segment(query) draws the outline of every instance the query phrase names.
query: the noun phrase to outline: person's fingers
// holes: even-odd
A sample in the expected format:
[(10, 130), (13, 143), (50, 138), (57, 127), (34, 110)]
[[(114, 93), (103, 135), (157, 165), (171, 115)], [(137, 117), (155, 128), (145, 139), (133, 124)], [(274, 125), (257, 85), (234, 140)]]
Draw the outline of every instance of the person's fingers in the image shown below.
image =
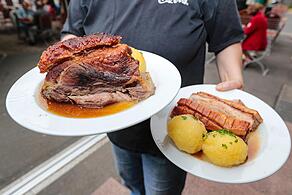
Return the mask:
[(231, 80), (233, 81), (227, 81), (219, 83), (216, 87), (216, 90), (221, 91), (226, 91), (234, 89), (242, 89), (243, 87), (243, 86), (242, 82), (235, 80)]

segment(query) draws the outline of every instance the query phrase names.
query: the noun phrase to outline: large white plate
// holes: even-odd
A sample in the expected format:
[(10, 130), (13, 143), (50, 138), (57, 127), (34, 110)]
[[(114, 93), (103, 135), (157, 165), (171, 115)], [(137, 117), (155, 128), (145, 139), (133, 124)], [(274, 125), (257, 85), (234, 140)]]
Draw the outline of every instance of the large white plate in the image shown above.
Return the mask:
[[(214, 181), (226, 183), (244, 183), (256, 181), (262, 179), (271, 175), (281, 168), (281, 167), (286, 161), (290, 152), (291, 142), (289, 132), (285, 124), (278, 114), (268, 105), (256, 97), (240, 90), (234, 90), (226, 92), (219, 92), (215, 90), (215, 85), (196, 85), (187, 87), (181, 89), (175, 99), (165, 108), (151, 118), (151, 129), (152, 135), (158, 147), (167, 158), (179, 167), (188, 172), (199, 177)], [(239, 166), (228, 168), (223, 168), (196, 158), (178, 150), (167, 135), (167, 122), (171, 111), (176, 104), (176, 103), (181, 97), (188, 98), (192, 93), (201, 91), (209, 93), (219, 97), (232, 100), (237, 99), (241, 99), (248, 107), (258, 110), (264, 121), (257, 130), (260, 136), (260, 148), (255, 158)]]
[(155, 95), (154, 95), (130, 108), (124, 111), (111, 115), (102, 117), (81, 119), (75, 118), (68, 118), (52, 114), (41, 108), (36, 101), (36, 97), (41, 83), (44, 79), (45, 75), (40, 73), (37, 67), (24, 74), (21, 78), (14, 83), (7, 96), (6, 101), (6, 106), (9, 114), (17, 123), (31, 130), (45, 134), (65, 136), (81, 136), (116, 131), (136, 124), (147, 119), (165, 107), (176, 95), (179, 90), (181, 83), (181, 77), (175, 66), (167, 60), (155, 54), (142, 51), (147, 65), (147, 71), (149, 72), (156, 87)]

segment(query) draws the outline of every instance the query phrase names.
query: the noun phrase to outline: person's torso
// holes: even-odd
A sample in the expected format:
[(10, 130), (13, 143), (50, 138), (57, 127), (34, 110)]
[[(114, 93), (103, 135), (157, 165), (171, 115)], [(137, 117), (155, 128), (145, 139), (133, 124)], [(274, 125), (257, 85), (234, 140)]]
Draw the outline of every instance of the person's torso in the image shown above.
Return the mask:
[(182, 74), (183, 80), (183, 85), (199, 83), (203, 82), (203, 70), (205, 55), (206, 32), (201, 12), (197, 1), (193, 0), (106, 0), (96, 0), (92, 1), (88, 0), (84, 0), (81, 4), (86, 14), (85, 20), (83, 22), (84, 30), (85, 34), (92, 34), (98, 32), (104, 32), (117, 35), (121, 35), (123, 37), (122, 41), (130, 45), (139, 49), (149, 51), (160, 55), (168, 59), (176, 65)]

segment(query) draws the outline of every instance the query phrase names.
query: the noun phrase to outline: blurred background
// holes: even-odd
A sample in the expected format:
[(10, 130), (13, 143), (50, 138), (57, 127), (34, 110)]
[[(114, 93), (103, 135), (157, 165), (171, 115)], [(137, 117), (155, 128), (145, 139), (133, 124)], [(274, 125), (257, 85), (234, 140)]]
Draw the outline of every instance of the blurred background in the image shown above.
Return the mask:
[[(39, 134), (28, 130), (15, 123), (8, 115), (5, 105), (5, 99), (9, 89), (18, 78), (35, 66), (43, 50), (60, 39), (60, 31), (66, 19), (69, 0), (0, 0), (0, 194), (77, 194), (129, 194), (129, 191), (120, 184), (120, 180), (116, 174), (111, 153), (111, 147), (105, 134), (87, 137), (58, 137)], [(292, 0), (237, 0), (238, 10), (245, 34), (245, 39), (242, 44), (244, 52), (243, 60), (245, 83), (245, 90), (257, 96), (275, 109), (285, 121), (291, 132), (292, 125)], [(292, 194), (292, 166), (291, 157), (287, 162), (281, 170), (269, 178), (251, 184), (237, 185), (220, 184), (208, 181), (189, 175), (187, 181), (184, 194), (286, 194)], [(209, 52), (206, 57), (206, 68), (205, 83), (218, 83), (219, 79), (215, 66), (215, 56)], [(258, 25), (253, 22), (254, 17), (261, 17), (265, 27), (261, 30), (266, 31), (265, 35), (254, 37), (250, 32), (250, 25)], [(249, 45), (256, 40), (262, 42), (262, 45)]]

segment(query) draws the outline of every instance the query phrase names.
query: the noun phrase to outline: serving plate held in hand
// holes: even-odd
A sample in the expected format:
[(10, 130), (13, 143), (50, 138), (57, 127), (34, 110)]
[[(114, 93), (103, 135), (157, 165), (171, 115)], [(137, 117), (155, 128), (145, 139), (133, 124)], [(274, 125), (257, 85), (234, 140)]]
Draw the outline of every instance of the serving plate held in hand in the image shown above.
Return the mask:
[[(256, 181), (267, 177), (271, 175), (281, 168), (288, 158), (290, 153), (291, 143), (289, 132), (284, 122), (278, 114), (268, 105), (256, 97), (246, 92), (239, 90), (235, 90), (224, 92), (215, 91), (215, 85), (194, 85), (181, 89), (175, 99), (165, 108), (151, 118), (151, 130), (153, 138), (161, 152), (171, 161), (179, 167), (188, 172), (199, 177), (213, 181), (225, 183), (246, 183)], [(223, 168), (197, 158), (191, 155), (178, 150), (177, 148), (167, 135), (167, 121), (172, 110), (180, 98), (189, 98), (192, 94), (201, 91), (206, 92), (221, 98), (232, 100), (239, 99), (248, 107), (257, 110), (263, 118), (263, 122), (256, 131), (258, 131), (260, 139), (260, 147), (255, 157), (241, 165), (229, 168)]]
[(156, 88), (154, 95), (138, 103), (132, 107), (118, 113), (106, 116), (94, 118), (67, 118), (53, 114), (42, 108), (38, 103), (37, 98), (41, 84), (44, 80), (46, 74), (40, 74), (38, 68), (36, 67), (25, 74), (13, 84), (6, 98), (6, 105), (9, 115), (19, 124), (26, 128), (40, 133), (63, 136), (82, 136), (117, 131), (136, 124), (147, 119), (165, 107), (176, 96), (181, 84), (181, 77), (175, 66), (167, 60), (153, 53), (142, 51), (147, 67), (147, 72), (149, 72)]

